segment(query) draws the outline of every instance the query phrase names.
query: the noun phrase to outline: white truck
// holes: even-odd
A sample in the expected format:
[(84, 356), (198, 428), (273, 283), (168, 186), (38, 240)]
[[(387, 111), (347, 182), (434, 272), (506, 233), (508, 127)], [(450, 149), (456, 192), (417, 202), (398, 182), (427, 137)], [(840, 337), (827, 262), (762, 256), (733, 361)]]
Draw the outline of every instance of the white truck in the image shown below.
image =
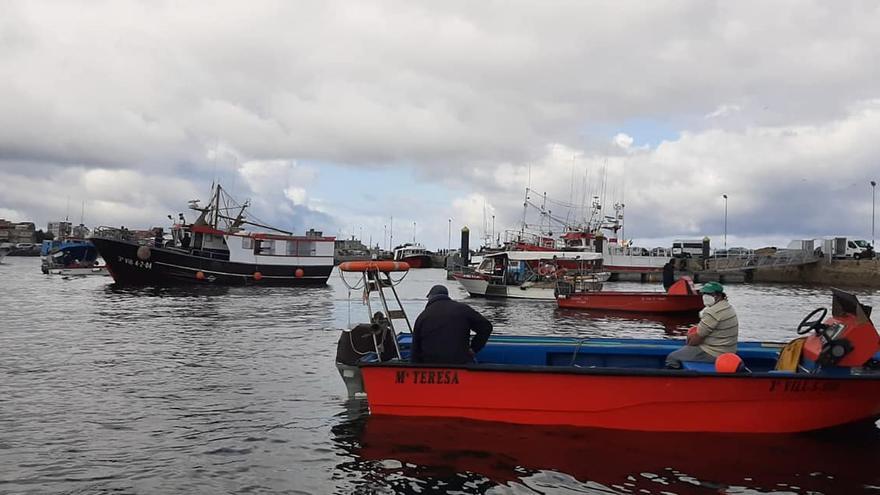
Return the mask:
[(817, 239), (816, 246), (817, 244), (816, 253), (825, 256), (829, 256), (835, 259), (853, 259), (857, 260), (861, 259), (872, 258), (874, 255), (873, 247), (866, 240), (843, 237), (827, 237), (829, 238)]
[(699, 239), (694, 239), (690, 240), (674, 240), (672, 244), (671, 253), (672, 257), (681, 258), (700, 257), (703, 253), (703, 241)]

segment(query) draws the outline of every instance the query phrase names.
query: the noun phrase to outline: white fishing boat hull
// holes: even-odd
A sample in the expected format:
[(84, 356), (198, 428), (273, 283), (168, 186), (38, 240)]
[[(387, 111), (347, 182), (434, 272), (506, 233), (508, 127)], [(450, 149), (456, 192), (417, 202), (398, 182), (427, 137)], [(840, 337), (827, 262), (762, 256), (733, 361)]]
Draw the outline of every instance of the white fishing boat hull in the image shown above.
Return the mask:
[(69, 268), (51, 269), (49, 270), (49, 274), (65, 276), (109, 276), (109, 273), (105, 265), (100, 267)]
[[(459, 283), (471, 296), (480, 297), (555, 301), (557, 296), (555, 284), (533, 284), (527, 283), (520, 285), (506, 285), (490, 284), (488, 279), (476, 275), (464, 274), (455, 274), (454, 277)], [(609, 279), (611, 273), (605, 272), (595, 273), (596, 278), (592, 282), (600, 283)]]

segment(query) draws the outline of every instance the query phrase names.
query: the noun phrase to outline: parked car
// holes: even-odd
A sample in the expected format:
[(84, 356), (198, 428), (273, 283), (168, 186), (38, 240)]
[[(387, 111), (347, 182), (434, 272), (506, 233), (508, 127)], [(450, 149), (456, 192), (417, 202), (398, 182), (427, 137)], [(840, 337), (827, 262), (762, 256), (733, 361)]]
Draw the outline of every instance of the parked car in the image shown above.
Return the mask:
[(733, 247), (728, 250), (728, 256), (735, 257), (742, 257), (751, 255), (753, 252), (752, 250), (744, 247)]

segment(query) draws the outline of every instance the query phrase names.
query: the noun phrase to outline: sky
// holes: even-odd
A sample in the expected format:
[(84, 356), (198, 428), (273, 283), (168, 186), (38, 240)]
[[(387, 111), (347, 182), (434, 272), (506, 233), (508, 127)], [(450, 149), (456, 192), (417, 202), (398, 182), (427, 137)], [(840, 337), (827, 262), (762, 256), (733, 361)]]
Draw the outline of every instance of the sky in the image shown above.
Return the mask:
[(457, 245), (458, 230), (467, 225), (473, 239), (519, 228), (527, 187), (532, 203), (541, 204), (544, 193), (559, 202), (582, 205), (599, 196), (607, 213), (614, 204), (624, 204), (625, 237), (644, 247), (669, 245), (670, 240), (709, 237), (714, 245), (747, 246), (784, 245), (792, 239), (839, 235), (871, 239), (874, 205), (870, 181), (880, 179), (880, 6), (874, 2), (779, 1), (775, 2), (655, 1), (651, 2), (515, 1), (253, 1), (0, 1), (0, 218), (45, 224), (68, 217), (75, 223), (143, 228), (168, 225), (167, 215), (185, 211), (188, 200), (209, 197), (212, 183), (218, 181), (240, 201), (251, 199), (253, 217), (300, 234), (311, 227), (339, 237), (355, 236), (383, 247), (414, 239), (433, 250)]

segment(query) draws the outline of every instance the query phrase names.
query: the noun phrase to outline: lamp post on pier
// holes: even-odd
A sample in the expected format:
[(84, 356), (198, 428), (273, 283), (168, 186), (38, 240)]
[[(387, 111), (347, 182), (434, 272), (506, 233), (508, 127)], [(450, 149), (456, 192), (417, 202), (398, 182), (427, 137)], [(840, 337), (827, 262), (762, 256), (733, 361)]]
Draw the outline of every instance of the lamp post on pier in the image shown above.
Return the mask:
[(872, 187), (872, 243), (871, 245), (873, 250), (875, 243), (875, 218), (876, 188), (876, 181), (872, 180), (870, 183)]
[(451, 250), (451, 223), (453, 219), (450, 217), (448, 220), (448, 238), (447, 255)]
[(723, 241), (724, 249), (727, 250), (727, 224), (728, 202), (728, 195), (723, 193), (724, 205), (724, 228)]
[(493, 213), (492, 218), (492, 245), (494, 248), (495, 244), (495, 216)]

